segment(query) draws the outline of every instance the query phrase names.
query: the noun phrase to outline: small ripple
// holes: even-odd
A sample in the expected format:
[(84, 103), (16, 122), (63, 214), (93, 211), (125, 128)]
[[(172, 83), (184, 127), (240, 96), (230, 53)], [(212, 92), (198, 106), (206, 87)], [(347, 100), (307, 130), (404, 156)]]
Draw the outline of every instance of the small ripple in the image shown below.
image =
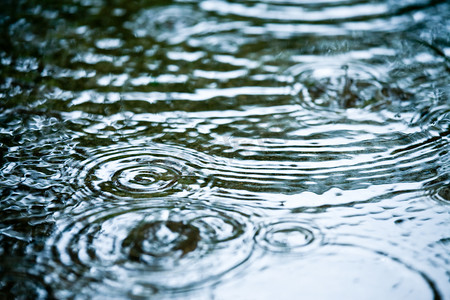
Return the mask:
[[(9, 268), (3, 268), (2, 273), (0, 276), (0, 280), (2, 283), (2, 294), (27, 295), (27, 297), (39, 300), (40, 299), (45, 299), (54, 298), (51, 291), (51, 287), (47, 286), (43, 281), (42, 283), (42, 278), (33, 274), (29, 274), (25, 271), (9, 270)], [(25, 265), (23, 261), (20, 265)]]
[(291, 220), (279, 220), (275, 222), (262, 223), (259, 227), (255, 239), (258, 244), (265, 249), (272, 252), (303, 254), (309, 252), (318, 247), (322, 244), (323, 238), (319, 229), (311, 222), (301, 222), (293, 219)]
[(303, 64), (292, 67), (287, 71), (295, 77), (294, 89), (299, 95), (301, 103), (313, 107), (340, 108), (344, 109), (351, 108), (361, 108), (385, 104), (389, 101), (384, 82), (380, 73), (375, 67), (359, 63), (353, 63), (339, 64), (338, 63), (321, 63)]
[(158, 196), (165, 196), (177, 193), (185, 195), (201, 182), (199, 171), (199, 158), (195, 154), (184, 149), (157, 144), (145, 146), (119, 146), (99, 148), (89, 155), (89, 159), (83, 162), (76, 168), (69, 170), (72, 178), (74, 189), (78, 195), (100, 196), (104, 198), (127, 199), (146, 199)]
[(116, 296), (122, 293), (130, 295), (138, 291), (147, 294), (165, 290), (174, 291), (187, 290), (210, 283), (245, 262), (252, 252), (252, 237), (254, 232), (248, 214), (225, 207), (214, 207), (198, 203), (183, 203), (182, 199), (172, 202), (166, 199), (160, 199), (152, 205), (135, 204), (126, 207), (118, 205), (114, 206), (79, 208), (61, 216), (59, 231), (48, 244), (55, 270), (55, 274), (49, 274), (47, 280), (54, 282), (61, 294), (65, 288), (71, 289), (75, 285), (80, 288), (79, 292), (83, 294), (96, 293), (95, 286), (99, 281), (112, 289), (108, 291)]

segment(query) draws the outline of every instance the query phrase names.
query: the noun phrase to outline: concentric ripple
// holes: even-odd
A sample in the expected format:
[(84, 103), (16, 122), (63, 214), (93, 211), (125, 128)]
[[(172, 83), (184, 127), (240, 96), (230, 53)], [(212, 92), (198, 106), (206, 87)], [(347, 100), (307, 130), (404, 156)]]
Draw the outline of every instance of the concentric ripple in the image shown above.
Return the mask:
[[(143, 163), (143, 166), (136, 165), (136, 161), (133, 159), (124, 159), (121, 163), (123, 167), (112, 175), (111, 179), (118, 191), (129, 193), (151, 193), (164, 190), (174, 185), (181, 176), (180, 172), (163, 161), (141, 159), (137, 161), (139, 164)], [(105, 168), (109, 168), (106, 164)]]
[(381, 75), (374, 67), (370, 67), (360, 63), (345, 63), (341, 64), (333, 63), (315, 63), (311, 64), (304, 64), (292, 67), (289, 71), (295, 78), (295, 82), (294, 89), (298, 91), (300, 99), (304, 104), (315, 106), (333, 108), (343, 108), (366, 107), (370, 105), (382, 104), (388, 101), (387, 93), (381, 80)]
[(210, 283), (225, 273), (235, 268), (247, 260), (252, 251), (252, 243), (253, 229), (247, 215), (227, 208), (207, 206), (199, 203), (191, 204), (168, 203), (168, 200), (161, 199), (156, 206), (141, 205), (105, 207), (87, 210), (75, 215), (72, 221), (66, 223), (67, 215), (62, 220), (59, 232), (48, 245), (52, 250), (57, 275), (49, 275), (48, 280), (61, 284), (69, 280), (69, 285), (76, 283), (81, 285), (82, 293), (88, 293), (99, 279), (105, 286), (120, 288), (112, 293), (136, 293), (141, 296), (164, 290), (176, 291), (185, 290)]
[(111, 147), (99, 148), (90, 159), (82, 163), (80, 169), (74, 169), (75, 189), (82, 188), (77, 193), (100, 195), (107, 198), (140, 199), (177, 193), (189, 193), (192, 187), (196, 185), (200, 179), (197, 169), (198, 158), (188, 151), (182, 151), (175, 147), (169, 147), (165, 145), (154, 145), (150, 146), (139, 146)]
[(279, 220), (275, 222), (271, 222), (261, 224), (258, 230), (255, 238), (259, 245), (265, 249), (272, 252), (289, 253), (303, 254), (316, 248), (322, 244), (323, 238), (319, 229), (315, 225), (310, 222), (301, 222), (293, 219), (291, 220)]

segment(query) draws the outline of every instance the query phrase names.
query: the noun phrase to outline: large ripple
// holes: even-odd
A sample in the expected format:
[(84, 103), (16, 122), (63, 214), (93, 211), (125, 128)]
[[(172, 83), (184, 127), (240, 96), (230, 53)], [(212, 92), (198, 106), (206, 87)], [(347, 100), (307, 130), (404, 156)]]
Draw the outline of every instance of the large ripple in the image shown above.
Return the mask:
[[(268, 267), (256, 270), (243, 279), (219, 287), (216, 294), (218, 299), (254, 298), (259, 299), (291, 299), (295, 298), (316, 299), (340, 299), (344, 298), (359, 299), (379, 299), (386, 298), (405, 299), (409, 298), (428, 299), (440, 299), (441, 296), (434, 283), (424, 273), (405, 263), (397, 257), (391, 257), (385, 253), (370, 250), (363, 247), (354, 247), (347, 245), (332, 245), (321, 248), (315, 256), (311, 256), (306, 260), (298, 260), (287, 263), (280, 260)], [(259, 288), (264, 285), (264, 289)]]
[(98, 293), (95, 288), (99, 281), (107, 294), (149, 295), (161, 291), (173, 292), (190, 289), (213, 282), (223, 274), (232, 270), (247, 260), (252, 251), (253, 228), (248, 215), (225, 207), (214, 207), (198, 203), (189, 203), (180, 199), (172, 202), (166, 199), (159, 199), (150, 206), (144, 204), (125, 206), (102, 206), (81, 208), (63, 215), (59, 221), (59, 229), (48, 244), (53, 255), (50, 263), (54, 265), (55, 272), (48, 275), (48, 280), (54, 282), (60, 292), (66, 288), (78, 286), (81, 294)]
[[(252, 136), (233, 137), (221, 140), (219, 135), (210, 150), (218, 156), (213, 164), (207, 170), (211, 179), (208, 189), (204, 189), (205, 197), (239, 200), (256, 205), (286, 207), (315, 206), (351, 203), (361, 201), (395, 191), (420, 190), (425, 183), (436, 178), (436, 172), (444, 162), (446, 154), (445, 149), (448, 145), (447, 139), (419, 127), (412, 126), (387, 111), (373, 112), (361, 109), (337, 110), (328, 110), (312, 112), (302, 110), (270, 115), (260, 110), (248, 111), (248, 118), (258, 120), (246, 123), (237, 118), (233, 120), (222, 118), (224, 123), (216, 122), (217, 129), (211, 131), (213, 137), (224, 128), (236, 126), (240, 131)], [(278, 129), (272, 132), (267, 129)]]

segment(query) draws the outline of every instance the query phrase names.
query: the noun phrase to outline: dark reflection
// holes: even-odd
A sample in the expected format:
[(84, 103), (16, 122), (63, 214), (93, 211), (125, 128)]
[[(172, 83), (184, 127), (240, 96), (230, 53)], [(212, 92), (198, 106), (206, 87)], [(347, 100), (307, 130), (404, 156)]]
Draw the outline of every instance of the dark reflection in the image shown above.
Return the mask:
[(450, 188), (446, 187), (442, 187), (444, 188), (439, 189), (438, 194), (441, 198), (447, 201), (450, 201)]
[(169, 221), (165, 223), (159, 222), (140, 225), (139, 227), (132, 230), (122, 244), (123, 248), (128, 248), (130, 259), (146, 263), (152, 265), (157, 265), (156, 261), (160, 258), (171, 255), (171, 252), (175, 251), (179, 251), (181, 257), (195, 250), (200, 239), (200, 232), (198, 228), (189, 226), (180, 222)]
[[(45, 284), (40, 276), (34, 276), (30, 274), (26, 271), (20, 272), (13, 271), (7, 267), (1, 269), (1, 272), (9, 275), (1, 278), (2, 284), (0, 291), (0, 295), (6, 299), (14, 295), (26, 295), (31, 298), (36, 299), (46, 299), (54, 297), (52, 293), (51, 287)], [(25, 263), (21, 260), (16, 262), (22, 265)], [(31, 267), (34, 265), (32, 263), (27, 267)]]
[[(39, 259), (43, 252), (47, 238), (54, 232), (54, 223), (49, 221), (44, 217), (38, 217), (44, 214), (42, 207), (40, 211), (38, 207), (30, 205), (29, 210), (33, 213), (21, 212), (17, 211), (17, 207), (11, 207), (11, 209), (4, 209), (2, 220), (0, 223), (0, 286), (0, 297), (8, 299), (13, 295), (26, 295), (35, 299), (47, 299), (53, 297), (53, 290), (42, 278), (42, 272), (48, 271), (38, 263)], [(27, 215), (34, 215), (34, 217), (24, 217)]]
[(397, 298), (450, 299), (448, 242), (450, 92), (448, 87), (450, 39), (450, 4), (443, 0), (317, 0), (196, 0), (192, 1), (8, 0), (0, 2), (0, 298), (66, 299), (117, 298), (191, 299), (282, 298)]

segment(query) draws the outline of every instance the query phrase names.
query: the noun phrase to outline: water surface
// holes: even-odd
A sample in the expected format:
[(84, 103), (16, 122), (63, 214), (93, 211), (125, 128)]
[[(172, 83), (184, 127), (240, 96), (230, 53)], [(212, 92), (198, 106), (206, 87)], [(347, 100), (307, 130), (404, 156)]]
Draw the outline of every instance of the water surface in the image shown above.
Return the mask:
[(100, 1), (91, 0), (29, 1), (3, 1), (0, 5), (0, 195), (0, 297), (47, 299), (142, 299), (450, 299), (450, 140), (449, 60), (450, 50), (450, 4), (446, 1), (284, 0)]

